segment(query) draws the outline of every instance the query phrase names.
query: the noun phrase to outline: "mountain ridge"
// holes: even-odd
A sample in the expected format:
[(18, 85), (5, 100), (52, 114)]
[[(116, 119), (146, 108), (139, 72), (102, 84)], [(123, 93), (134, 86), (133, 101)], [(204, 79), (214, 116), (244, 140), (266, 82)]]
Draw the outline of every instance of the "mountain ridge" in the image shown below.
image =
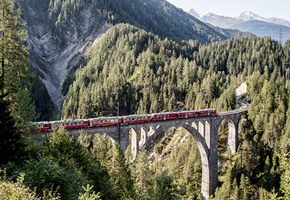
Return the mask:
[(225, 16), (209, 13), (201, 17), (201, 20), (214, 26), (219, 27), (225, 29), (229, 29), (238, 30), (244, 32), (248, 32), (260, 37), (269, 36), (274, 39), (284, 44), (290, 37), (290, 22), (284, 19), (274, 18), (266, 18), (256, 14), (250, 11), (246, 11), (242, 13), (237, 17), (231, 17)]
[[(244, 11), (237, 17), (233, 17), (220, 15), (213, 13), (207, 13), (207, 14), (200, 17), (201, 20), (208, 23), (218, 26), (222, 28), (231, 28), (234, 24), (241, 23), (247, 21), (255, 20), (264, 21), (270, 23), (277, 24), (290, 27), (290, 21), (288, 21), (284, 19), (272, 17), (270, 18), (266, 18), (256, 14), (250, 11)], [(218, 24), (217, 23), (221, 23), (222, 25), (222, 20), (224, 20), (226, 19), (233, 23), (224, 26), (222, 27)], [(192, 9), (191, 13), (192, 11), (196, 12)], [(215, 22), (214, 20), (216, 20), (216, 24)], [(197, 15), (199, 14), (197, 13), (196, 13)]]

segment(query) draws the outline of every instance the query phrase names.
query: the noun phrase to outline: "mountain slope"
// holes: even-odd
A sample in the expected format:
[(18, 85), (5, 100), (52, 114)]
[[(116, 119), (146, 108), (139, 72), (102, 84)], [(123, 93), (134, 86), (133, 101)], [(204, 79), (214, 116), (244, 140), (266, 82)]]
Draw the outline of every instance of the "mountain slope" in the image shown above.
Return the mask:
[(205, 22), (209, 23), (215, 26), (217, 26), (221, 28), (230, 28), (230, 27), (239, 23), (243, 22), (242, 20), (234, 18), (223, 16), (218, 15), (211, 13), (210, 13), (203, 16), (202, 16), (201, 20)]
[(227, 38), (209, 26), (198, 20), (186, 12), (181, 9), (176, 8), (176, 7), (164, 0), (136, 0), (132, 1), (128, 0), (115, 1), (109, 8), (114, 15), (116, 15), (116, 22), (128, 23), (134, 25), (147, 31), (152, 32), (162, 37), (168, 37), (178, 41), (192, 39), (198, 40), (203, 43), (224, 39)]
[(98, 41), (101, 36), (114, 24), (122, 22), (129, 23), (158, 35), (163, 38), (168, 37), (178, 41), (193, 39), (203, 43), (226, 39), (224, 35), (185, 12), (175, 7), (164, 0), (148, 0), (144, 1), (138, 0), (131, 1), (127, 0), (114, 0), (110, 1), (98, 0), (65, 0), (61, 1), (45, 0), (16, 0), (22, 8), (22, 18), (27, 21), (27, 25), (29, 37), (28, 41), (31, 47), (31, 64), (39, 77), (45, 85), (53, 101), (57, 106), (59, 110), (62, 102), (61, 91), (64, 80), (71, 68), (78, 64), (87, 50)]

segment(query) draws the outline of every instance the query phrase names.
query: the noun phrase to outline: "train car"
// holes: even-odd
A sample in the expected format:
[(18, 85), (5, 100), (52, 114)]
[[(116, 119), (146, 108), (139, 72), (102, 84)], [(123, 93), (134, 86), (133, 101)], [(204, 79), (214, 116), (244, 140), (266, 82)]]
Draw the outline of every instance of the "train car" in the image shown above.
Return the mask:
[(167, 112), (163, 113), (156, 113), (152, 114), (152, 118), (151, 121), (159, 121), (168, 120), (177, 119), (177, 113), (175, 112)]
[(216, 114), (216, 110), (214, 109), (201, 109), (203, 110), (199, 110), (199, 116), (215, 116)]
[(90, 124), (88, 119), (67, 119), (69, 120), (64, 120), (62, 121), (62, 125), (63, 125), (65, 129), (69, 130), (70, 129), (80, 129), (87, 128), (91, 125)]
[(133, 115), (125, 116), (121, 117), (123, 118), (123, 123), (126, 124), (132, 124), (143, 123), (147, 123), (151, 121), (152, 116), (149, 114), (142, 114), (140, 115)]
[(177, 112), (177, 117), (178, 119), (189, 118), (198, 117), (199, 115), (199, 111), (197, 110), (193, 110), (189, 111), (185, 111)]
[(89, 120), (91, 128), (92, 127), (97, 127), (110, 126), (117, 125), (123, 121), (122, 117), (121, 117), (115, 116), (117, 117), (106, 117), (90, 118)]
[(63, 126), (63, 121), (59, 120), (57, 121), (50, 121), (51, 126), (51, 130), (53, 130), (53, 131), (58, 129), (59, 127)]
[(217, 113), (216, 109), (210, 109), (210, 111), (209, 111), (211, 116), (216, 116), (217, 114)]
[(31, 130), (36, 131), (44, 132), (49, 131), (51, 130), (51, 126), (50, 122), (46, 121), (41, 121), (43, 122), (35, 122), (31, 123)]

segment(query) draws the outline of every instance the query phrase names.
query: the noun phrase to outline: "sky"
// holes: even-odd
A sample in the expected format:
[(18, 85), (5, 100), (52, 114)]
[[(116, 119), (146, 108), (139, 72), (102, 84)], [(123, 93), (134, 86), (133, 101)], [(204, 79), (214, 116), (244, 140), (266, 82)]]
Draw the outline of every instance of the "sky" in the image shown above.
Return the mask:
[(202, 16), (208, 13), (213, 13), (219, 15), (233, 17), (238, 17), (242, 12), (246, 11), (250, 11), (263, 17), (268, 18), (273, 17), (285, 19), (290, 21), (290, 0), (166, 0), (171, 3), (177, 7), (181, 8), (185, 11), (189, 11), (192, 7), (200, 16)]

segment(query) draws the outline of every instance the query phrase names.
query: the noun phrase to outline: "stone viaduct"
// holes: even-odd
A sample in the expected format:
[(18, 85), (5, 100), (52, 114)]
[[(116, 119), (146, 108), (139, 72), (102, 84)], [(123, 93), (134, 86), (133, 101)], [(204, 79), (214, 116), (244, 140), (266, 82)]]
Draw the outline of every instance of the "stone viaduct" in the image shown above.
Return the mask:
[[(144, 145), (149, 146), (150, 144), (159, 142), (155, 140), (162, 138), (162, 135), (172, 127), (181, 127), (187, 130), (192, 135), (196, 142), (201, 156), (202, 166), (202, 175), (201, 192), (204, 199), (208, 199), (211, 194), (213, 194), (218, 182), (218, 130), (220, 125), (223, 120), (227, 120), (229, 132), (228, 135), (228, 147), (233, 155), (235, 154), (238, 146), (238, 132), (240, 119), (247, 114), (247, 108), (244, 108), (231, 111), (219, 113), (215, 116), (208, 116), (192, 118), (153, 122), (124, 126), (98, 127), (85, 129), (84, 132), (91, 134), (105, 134), (120, 144), (121, 150), (125, 151), (130, 144), (131, 148), (133, 161), (136, 157), (138, 152)], [(69, 132), (76, 132), (80, 130), (73, 130)]]

